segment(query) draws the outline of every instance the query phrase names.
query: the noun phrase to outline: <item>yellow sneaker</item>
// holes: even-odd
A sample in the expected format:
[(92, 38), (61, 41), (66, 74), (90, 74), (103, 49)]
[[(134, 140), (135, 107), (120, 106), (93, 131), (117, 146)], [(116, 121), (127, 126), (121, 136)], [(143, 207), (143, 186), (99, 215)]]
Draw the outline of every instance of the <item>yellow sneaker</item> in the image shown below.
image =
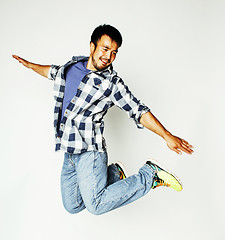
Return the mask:
[(126, 178), (126, 174), (123, 166), (121, 163), (117, 162), (116, 164), (115, 162), (115, 165), (119, 171), (120, 174), (120, 178), (121, 180)]
[(155, 169), (156, 173), (153, 183), (152, 187), (153, 189), (158, 187), (161, 186), (169, 187), (175, 189), (176, 191), (180, 191), (183, 189), (181, 181), (172, 173), (162, 168), (157, 161), (152, 159), (147, 159), (149, 160), (145, 163), (148, 164), (154, 171)]

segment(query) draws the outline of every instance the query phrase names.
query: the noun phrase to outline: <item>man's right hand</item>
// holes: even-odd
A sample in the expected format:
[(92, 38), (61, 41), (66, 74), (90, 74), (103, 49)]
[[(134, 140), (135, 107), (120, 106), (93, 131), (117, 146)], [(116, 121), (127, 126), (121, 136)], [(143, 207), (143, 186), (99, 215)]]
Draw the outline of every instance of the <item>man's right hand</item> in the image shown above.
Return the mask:
[(19, 57), (20, 56), (14, 55), (11, 56), (14, 58), (24, 65), (25, 67), (30, 68), (31, 68), (31, 63), (24, 59)]
[(41, 65), (33, 63), (30, 62), (16, 55), (12, 55), (13, 58), (17, 60), (21, 63), (26, 67), (33, 70), (34, 71), (42, 76), (46, 77), (46, 78), (48, 77), (48, 73), (50, 68), (50, 65)]

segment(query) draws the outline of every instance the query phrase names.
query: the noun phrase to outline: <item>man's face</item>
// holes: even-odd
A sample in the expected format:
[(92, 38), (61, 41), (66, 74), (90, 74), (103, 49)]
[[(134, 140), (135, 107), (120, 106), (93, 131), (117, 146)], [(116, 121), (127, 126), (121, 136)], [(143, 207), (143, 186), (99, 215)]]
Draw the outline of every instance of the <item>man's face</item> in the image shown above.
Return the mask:
[(91, 52), (87, 67), (88, 69), (98, 71), (104, 70), (106, 68), (115, 60), (117, 52), (118, 52), (118, 46), (116, 42), (112, 40), (109, 36), (105, 35), (104, 34), (98, 42), (97, 41), (97, 46), (95, 47), (94, 43), (91, 42), (90, 47)]

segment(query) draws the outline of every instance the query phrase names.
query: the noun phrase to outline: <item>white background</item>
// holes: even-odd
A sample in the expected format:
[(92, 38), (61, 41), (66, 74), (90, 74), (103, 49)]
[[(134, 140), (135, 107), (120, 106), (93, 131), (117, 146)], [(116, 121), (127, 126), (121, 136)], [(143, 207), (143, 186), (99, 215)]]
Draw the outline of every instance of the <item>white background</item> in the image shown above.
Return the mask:
[[(225, 50), (225, 0), (173, 0), (105, 1), (97, 0), (93, 1), (23, 0), (1, 0), (0, 6), (1, 56), (0, 60), (1, 72), (1, 113), (0, 124), (1, 128), (0, 209), (0, 239), (5, 240), (40, 240), (77, 239), (81, 240), (126, 239), (155, 239), (160, 240), (213, 239), (220, 240), (225, 239), (224, 222), (225, 211), (224, 202), (225, 133), (224, 94), (225, 85), (224, 78)], [(146, 129), (139, 131), (125, 113), (116, 108), (112, 108), (106, 117), (106, 126), (105, 135), (107, 142), (110, 162), (122, 161), (130, 175), (136, 173), (149, 156), (155, 158), (181, 178), (185, 189), (178, 193), (171, 189), (160, 188), (152, 191), (143, 198), (129, 205), (100, 216), (95, 216), (86, 211), (73, 216), (65, 211), (62, 205), (60, 191), (60, 174), (64, 153), (54, 153), (53, 112), (53, 99), (52, 82), (25, 68), (12, 58), (10, 54), (16, 54), (31, 61), (43, 64), (64, 64), (74, 55), (88, 55), (90, 37), (94, 27), (104, 23), (112, 24), (121, 31), (124, 41), (113, 66), (133, 93), (146, 104), (169, 131), (187, 140), (195, 146), (195, 153), (191, 156), (184, 154), (180, 156), (168, 149), (164, 141), (159, 137)]]

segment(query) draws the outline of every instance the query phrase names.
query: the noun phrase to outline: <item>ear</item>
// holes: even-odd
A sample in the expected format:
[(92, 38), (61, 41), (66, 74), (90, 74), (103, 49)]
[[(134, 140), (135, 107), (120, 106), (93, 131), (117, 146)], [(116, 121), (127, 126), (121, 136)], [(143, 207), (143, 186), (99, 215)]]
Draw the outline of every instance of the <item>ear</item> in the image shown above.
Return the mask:
[(95, 49), (95, 45), (92, 41), (90, 44), (90, 52), (93, 53)]

